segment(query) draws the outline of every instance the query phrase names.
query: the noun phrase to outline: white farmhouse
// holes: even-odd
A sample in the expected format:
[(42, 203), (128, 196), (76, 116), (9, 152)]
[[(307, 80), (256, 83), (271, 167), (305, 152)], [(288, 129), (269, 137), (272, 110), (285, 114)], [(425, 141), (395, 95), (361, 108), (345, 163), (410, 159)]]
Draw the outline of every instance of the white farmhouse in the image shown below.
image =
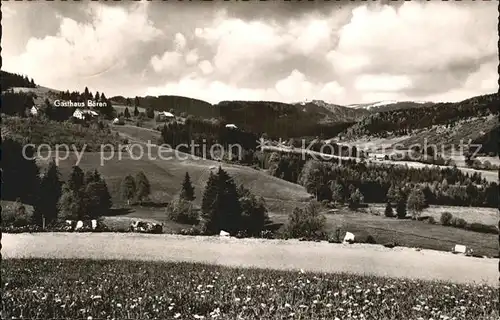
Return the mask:
[(175, 118), (175, 115), (169, 112), (163, 111), (161, 112), (159, 112), (158, 116), (160, 120), (172, 119)]
[(226, 124), (225, 127), (228, 128), (233, 129), (237, 129), (237, 126), (233, 124)]
[(92, 110), (84, 109), (80, 109), (78, 108), (74, 111), (73, 116), (74, 117), (78, 119), (83, 120), (87, 117), (91, 117), (92, 118), (98, 116), (98, 113)]
[(33, 116), (37, 116), (39, 115), (39, 111), (40, 111), (39, 107), (35, 106), (32, 106), (30, 110), (30, 114)]

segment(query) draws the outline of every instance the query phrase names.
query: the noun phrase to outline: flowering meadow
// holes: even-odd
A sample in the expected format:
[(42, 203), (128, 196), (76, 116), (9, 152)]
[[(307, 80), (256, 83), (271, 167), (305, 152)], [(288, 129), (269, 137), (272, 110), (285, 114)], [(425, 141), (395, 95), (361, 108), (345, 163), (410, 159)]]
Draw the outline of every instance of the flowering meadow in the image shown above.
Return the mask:
[(281, 271), (232, 268), (201, 264), (133, 261), (12, 259), (2, 261), (2, 319), (11, 319), (213, 319), (323, 319), (328, 320), (343, 319), (427, 319), (472, 319), (476, 320), (499, 319), (499, 304), (497, 288), (481, 285), (468, 285), (341, 274), (323, 274), (300, 271)]

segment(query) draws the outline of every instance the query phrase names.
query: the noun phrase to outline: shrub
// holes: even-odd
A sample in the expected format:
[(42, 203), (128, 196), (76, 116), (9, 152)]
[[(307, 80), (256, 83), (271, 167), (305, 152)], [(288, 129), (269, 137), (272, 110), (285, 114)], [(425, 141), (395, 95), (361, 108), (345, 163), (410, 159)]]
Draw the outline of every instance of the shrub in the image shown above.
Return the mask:
[(483, 224), (481, 223), (472, 223), (467, 225), (466, 224), (466, 229), (470, 230), (471, 231), (483, 233), (487, 233), (498, 234), (499, 232), (498, 228), (496, 226)]
[(371, 244), (376, 244), (376, 240), (375, 239), (372, 235), (368, 235), (366, 239), (366, 243)]
[(178, 232), (182, 235), (194, 236), (201, 235), (201, 233), (202, 233), (200, 229), (196, 227), (192, 227), (184, 229), (183, 229)]
[(310, 239), (320, 237), (324, 238), (326, 236), (322, 233), (325, 227), (326, 219), (324, 215), (320, 214), (320, 205), (316, 202), (311, 202), (305, 209), (295, 208), (293, 212), (289, 215), (288, 222), (285, 229), (285, 235), (289, 238), (299, 238), (304, 237)]
[(18, 215), (20, 216), (16, 216), (12, 224), (13, 227), (24, 227), (29, 225), (29, 220), (26, 215)]
[(434, 216), (433, 218), (432, 216), (428, 218), (427, 221), (429, 224), (436, 224), (436, 219), (435, 221)]
[(171, 220), (179, 223), (190, 224), (197, 224), (199, 221), (199, 215), (198, 211), (190, 201), (187, 201), (181, 198), (176, 198), (171, 202), (170, 202), (166, 209), (167, 217)]
[(442, 225), (446, 226), (450, 225), (451, 221), (453, 217), (453, 215), (451, 213), (447, 212), (443, 212), (441, 215), (440, 220)]
[(390, 202), (387, 202), (385, 209), (384, 214), (386, 217), (394, 217), (394, 214), (392, 206)]
[(454, 227), (461, 228), (463, 228), (462, 229), (466, 227), (467, 223), (464, 219), (460, 218), (453, 218), (451, 222), (451, 223)]

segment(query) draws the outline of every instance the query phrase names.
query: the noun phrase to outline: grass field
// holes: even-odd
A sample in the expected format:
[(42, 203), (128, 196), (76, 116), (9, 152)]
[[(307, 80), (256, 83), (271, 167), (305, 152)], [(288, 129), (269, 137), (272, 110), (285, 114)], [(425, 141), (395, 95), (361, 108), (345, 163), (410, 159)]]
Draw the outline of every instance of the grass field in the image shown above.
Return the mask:
[[(499, 218), (498, 209), (494, 208), (472, 207), (448, 206), (442, 206), (432, 205), (428, 208), (427, 208), (422, 211), (422, 217), (428, 216), (433, 218), (439, 223), (442, 212), (447, 212), (451, 213), (454, 217), (461, 218), (465, 220), (469, 223), (481, 223), (483, 224), (497, 226)], [(383, 216), (385, 208), (385, 204), (370, 204), (370, 210)]]
[(283, 319), (462, 319), (489, 320), (498, 319), (499, 300), (494, 287), (484, 286), (457, 285), (449, 283), (411, 280), (402, 281), (389, 278), (343, 274), (332, 274), (289, 272), (257, 269), (240, 269), (188, 263), (166, 263), (118, 261), (64, 260), (31, 260), (7, 260), (3, 262), (2, 283), (3, 318), (21, 317), (25, 319), (30, 318), (85, 319)]
[(2, 259), (27, 258), (85, 259), (197, 262), (227, 266), (268, 268), (281, 270), (300, 269), (317, 272), (348, 272), (353, 274), (387, 276), (401, 278), (411, 277), (416, 279), (452, 281), (456, 283), (481, 283), (498, 284), (498, 259), (476, 258), (444, 252), (397, 247), (392, 249), (379, 245), (355, 244), (347, 245), (324, 242), (306, 242), (294, 240), (242, 239), (200, 236), (154, 235), (131, 233), (27, 233), (23, 234), (2, 234)]
[[(365, 239), (369, 235), (373, 236), (377, 243), (382, 244), (397, 242), (400, 246), (445, 251), (450, 252), (455, 244), (463, 244), (473, 249), (476, 254), (492, 257), (498, 256), (499, 249), (498, 240), (498, 235), (481, 233), (439, 225), (432, 225), (422, 221), (416, 221), (409, 219), (402, 220), (393, 218), (388, 218), (365, 213), (351, 212), (331, 214), (325, 214), (327, 220), (326, 229), (329, 234), (333, 233), (337, 228), (353, 233), (358, 239)], [(283, 223), (287, 221), (287, 217), (282, 215), (271, 214), (271, 218), (277, 223)]]
[[(151, 184), (152, 193), (151, 197), (154, 202), (167, 202), (179, 192), (186, 171), (190, 174), (191, 180), (195, 188), (196, 201), (200, 202), (202, 198), (202, 193), (211, 170), (217, 170), (219, 165), (231, 175), (237, 184), (243, 184), (255, 194), (269, 200), (270, 210), (286, 213), (293, 210), (295, 203), (307, 201), (310, 196), (303, 187), (268, 175), (264, 172), (248, 167), (227, 164), (204, 159), (196, 160), (191, 159), (183, 160), (175, 158), (173, 152), (162, 152), (164, 158), (172, 156), (171, 160), (161, 160), (158, 155), (158, 147), (152, 147), (151, 156), (158, 158), (154, 161), (147, 158), (147, 150), (144, 151), (146, 155), (138, 159), (124, 151), (120, 160), (119, 153), (104, 152), (102, 155), (113, 160), (104, 160), (101, 167), (101, 153), (84, 153), (79, 166), (84, 170), (97, 169), (106, 180), (114, 203), (119, 206), (124, 203), (120, 198), (120, 184), (126, 173), (134, 175), (141, 170), (145, 172)], [(71, 155), (68, 159), (60, 161), (59, 167), (64, 179), (68, 177), (73, 166), (76, 162), (76, 155)], [(139, 155), (139, 149), (132, 149), (133, 155)], [(48, 162), (40, 162), (41, 167), (46, 167)]]

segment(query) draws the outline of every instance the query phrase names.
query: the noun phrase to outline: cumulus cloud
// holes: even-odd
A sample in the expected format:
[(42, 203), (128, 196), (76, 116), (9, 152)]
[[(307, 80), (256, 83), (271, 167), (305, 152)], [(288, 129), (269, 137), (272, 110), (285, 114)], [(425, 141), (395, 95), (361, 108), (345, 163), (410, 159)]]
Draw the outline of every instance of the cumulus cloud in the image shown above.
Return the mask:
[[(176, 82), (170, 82), (163, 86), (151, 87), (147, 89), (147, 95), (173, 94), (177, 94), (181, 93), (191, 97), (205, 100), (211, 103), (217, 103), (222, 100), (270, 100), (287, 102), (292, 103), (302, 101), (306, 99), (333, 100), (343, 98), (344, 90), (339, 84), (333, 81), (325, 84), (311, 82), (304, 74), (297, 70), (293, 70), (287, 77), (278, 80), (273, 87), (267, 88), (253, 88), (236, 86), (216, 80), (209, 80), (194, 73), (187, 76)], [(205, 60), (200, 65), (206, 62), (208, 67), (209, 62)]]
[(156, 72), (161, 72), (166, 70), (170, 72), (178, 70), (181, 66), (182, 60), (182, 54), (178, 52), (174, 51), (166, 51), (161, 57), (156, 55), (151, 58), (151, 64), (153, 68)]
[[(338, 46), (330, 51), (327, 56), (334, 70), (345, 77), (354, 78), (355, 88), (362, 93), (378, 93), (398, 91), (404, 96), (411, 97), (432, 96), (440, 92), (457, 89), (464, 86), (470, 74), (481, 68), (481, 64), (498, 63), (496, 32), (489, 32), (496, 27), (496, 16), (490, 10), (495, 9), (490, 4), (472, 5), (452, 5), (440, 2), (426, 3), (413, 1), (404, 3), (398, 8), (387, 5), (376, 7), (361, 6), (354, 9), (351, 20), (340, 30)], [(485, 91), (476, 90), (477, 95)]]
[(75, 82), (83, 81), (89, 77), (98, 76), (114, 69), (123, 69), (127, 65), (127, 61), (137, 53), (137, 48), (142, 44), (153, 40), (162, 34), (147, 17), (147, 3), (143, 2), (130, 7), (106, 6), (91, 2), (87, 8), (87, 12), (93, 19), (88, 23), (80, 23), (72, 19), (60, 16), (60, 27), (57, 35), (49, 35), (42, 38), (32, 38), (27, 42), (25, 50), (21, 55), (13, 57), (5, 57), (5, 63), (10, 70), (27, 74), (36, 79), (38, 83), (57, 88), (68, 84), (68, 80)]
[(204, 60), (203, 59), (198, 65), (203, 74), (207, 75), (212, 73), (214, 69), (210, 61)]
[(192, 49), (186, 54), (185, 59), (185, 60), (188, 65), (192, 65), (198, 62), (199, 57), (198, 54), (198, 50), (196, 49)]
[[(230, 99), (296, 101), (307, 99), (320, 99), (344, 105), (383, 100), (457, 100), (498, 90), (496, 68), (498, 64), (496, 25), (497, 17), (495, 3), (404, 2), (396, 4), (360, 3), (299, 12), (290, 15), (266, 13), (262, 16), (230, 10), (230, 6), (223, 10), (205, 11), (144, 3), (118, 4), (85, 3), (74, 7), (87, 10), (82, 15), (72, 12), (72, 19), (59, 10), (59, 29), (37, 37), (31, 36), (20, 55), (11, 50), (5, 52), (4, 63), (8, 70), (27, 74), (43, 85), (56, 88), (71, 89), (76, 85), (80, 88), (90, 82), (95, 89), (119, 95), (172, 94), (198, 98), (213, 102)], [(17, 39), (14, 31), (6, 29), (9, 46)]]

